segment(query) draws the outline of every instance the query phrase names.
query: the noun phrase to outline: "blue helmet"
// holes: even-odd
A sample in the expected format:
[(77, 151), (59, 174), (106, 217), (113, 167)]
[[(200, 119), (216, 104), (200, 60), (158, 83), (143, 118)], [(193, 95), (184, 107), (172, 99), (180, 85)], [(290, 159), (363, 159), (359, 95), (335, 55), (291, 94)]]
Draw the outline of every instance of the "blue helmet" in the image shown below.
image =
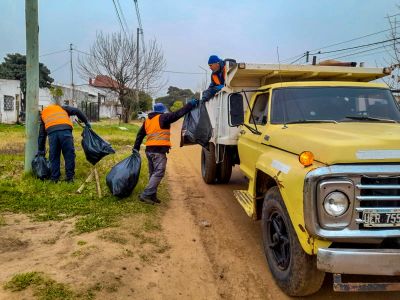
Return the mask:
[(155, 112), (159, 113), (163, 113), (167, 111), (167, 110), (164, 104), (162, 103), (155, 103), (153, 110)]
[(222, 60), (216, 55), (212, 55), (209, 57), (208, 64), (218, 63)]

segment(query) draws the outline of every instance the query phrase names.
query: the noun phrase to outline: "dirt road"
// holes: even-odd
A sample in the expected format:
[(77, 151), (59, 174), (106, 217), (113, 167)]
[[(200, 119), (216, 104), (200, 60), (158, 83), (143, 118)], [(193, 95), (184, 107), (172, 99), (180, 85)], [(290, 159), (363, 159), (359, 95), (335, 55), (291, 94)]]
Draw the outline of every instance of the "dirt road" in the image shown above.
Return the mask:
[[(176, 124), (173, 128), (173, 148), (169, 156), (168, 169), (168, 177), (172, 200), (171, 208), (167, 211), (164, 221), (165, 229), (171, 227), (171, 223), (177, 223), (175, 229), (180, 228), (183, 232), (182, 238), (174, 240), (172, 236), (167, 234), (168, 239), (173, 248), (181, 249), (180, 265), (182, 269), (191, 268), (193, 272), (200, 272), (197, 277), (202, 281), (202, 275), (206, 284), (199, 292), (203, 297), (205, 290), (209, 289), (208, 299), (220, 298), (229, 299), (288, 299), (275, 283), (268, 269), (262, 247), (260, 223), (251, 220), (233, 197), (232, 190), (246, 188), (246, 181), (237, 168), (234, 169), (232, 179), (228, 185), (207, 185), (202, 180), (200, 170), (200, 146), (188, 146), (178, 149), (180, 124)], [(356, 297), (360, 299), (399, 299), (399, 293), (345, 293), (333, 293), (332, 288), (332, 276), (327, 276), (322, 289), (309, 299), (352, 299)], [(192, 255), (187, 256), (183, 243), (188, 243), (184, 238), (190, 239), (190, 235), (195, 236), (199, 233), (199, 239), (194, 237), (196, 244), (201, 244), (196, 250), (198, 254), (198, 268), (193, 264)], [(190, 286), (189, 279), (186, 286)]]

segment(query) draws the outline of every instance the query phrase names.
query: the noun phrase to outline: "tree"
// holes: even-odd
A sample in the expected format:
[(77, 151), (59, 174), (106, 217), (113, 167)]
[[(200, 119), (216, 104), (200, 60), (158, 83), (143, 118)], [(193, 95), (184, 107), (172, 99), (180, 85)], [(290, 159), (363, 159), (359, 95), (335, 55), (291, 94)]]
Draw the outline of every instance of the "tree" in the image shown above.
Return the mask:
[(397, 14), (393, 16), (388, 16), (388, 20), (390, 27), (390, 33), (387, 40), (391, 40), (390, 46), (386, 47), (389, 53), (390, 61), (386, 61), (392, 68), (392, 75), (383, 80), (388, 84), (391, 89), (399, 89), (400, 87), (399, 81), (400, 81), (399, 71), (400, 65), (400, 42), (398, 39), (398, 29), (400, 26), (400, 22), (397, 18)]
[(55, 87), (51, 86), (49, 89), (51, 96), (55, 99), (58, 104), (60, 104), (60, 100), (63, 95), (63, 92), (61, 88), (59, 87)]
[(138, 72), (136, 72), (137, 45), (136, 40), (132, 37), (129, 38), (125, 35), (121, 33), (104, 34), (100, 31), (86, 58), (79, 57), (79, 64), (81, 73), (84, 77), (93, 78), (99, 75), (104, 75), (110, 78), (111, 83), (110, 88), (118, 93), (120, 102), (123, 109), (123, 119), (125, 123), (129, 122), (132, 113), (134, 109), (138, 104), (135, 100), (135, 96), (136, 92), (145, 91), (143, 92), (150, 93), (162, 87), (160, 80), (165, 63), (164, 57), (160, 48), (155, 40), (150, 41), (141, 53), (140, 51), (139, 60)]
[(156, 102), (160, 102), (165, 104), (168, 107), (172, 107), (175, 101), (185, 99), (183, 100), (187, 100), (193, 98), (194, 96), (193, 92), (189, 89), (180, 89), (176, 87), (172, 86), (171, 85), (168, 89), (168, 93), (167, 91), (168, 96), (161, 97), (156, 99)]
[(178, 110), (183, 107), (183, 102), (178, 100), (177, 101), (176, 100), (170, 108), (171, 111), (174, 112)]
[[(4, 57), (4, 62), (0, 64), (0, 78), (5, 79), (9, 79), (20, 80), (20, 87), (22, 92), (24, 96), (21, 102), (22, 111), (25, 111), (26, 87), (26, 56), (18, 53), (13, 54), (7, 54), (5, 58)], [(39, 62), (39, 88), (50, 88), (52, 83), (54, 79), (50, 77), (50, 70), (43, 64)]]

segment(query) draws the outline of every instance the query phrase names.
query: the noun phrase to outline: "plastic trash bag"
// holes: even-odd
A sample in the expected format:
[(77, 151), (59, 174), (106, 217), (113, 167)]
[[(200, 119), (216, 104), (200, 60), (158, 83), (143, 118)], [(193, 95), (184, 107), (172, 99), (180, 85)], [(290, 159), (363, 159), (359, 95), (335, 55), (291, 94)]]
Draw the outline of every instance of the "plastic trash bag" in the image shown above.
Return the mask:
[(106, 183), (110, 190), (113, 195), (121, 198), (130, 196), (132, 192), (137, 184), (139, 178), (141, 166), (141, 158), (139, 153), (136, 150), (134, 153), (125, 159), (115, 165), (106, 176)]
[(188, 145), (199, 144), (204, 147), (208, 147), (208, 143), (212, 136), (212, 127), (211, 123), (205, 104), (201, 102), (197, 107), (185, 115), (182, 127), (181, 134), (181, 141), (180, 146)]
[(50, 178), (51, 172), (50, 166), (50, 162), (43, 156), (36, 155), (31, 164), (32, 168), (32, 173), (33, 171), (34, 176), (42, 180), (44, 180)]
[(92, 129), (88, 127), (84, 127), (82, 135), (82, 142), (81, 142), (87, 161), (94, 165), (102, 159), (106, 155), (115, 153), (115, 152), (110, 143), (107, 142), (95, 133)]

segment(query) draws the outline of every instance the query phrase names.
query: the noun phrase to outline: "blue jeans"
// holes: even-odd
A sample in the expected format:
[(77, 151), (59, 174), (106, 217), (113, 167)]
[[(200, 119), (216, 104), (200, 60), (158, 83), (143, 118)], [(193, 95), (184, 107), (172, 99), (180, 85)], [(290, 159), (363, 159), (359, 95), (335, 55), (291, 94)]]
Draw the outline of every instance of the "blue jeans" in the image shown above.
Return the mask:
[(65, 164), (65, 171), (67, 180), (73, 180), (75, 172), (75, 152), (73, 140), (72, 130), (60, 130), (52, 132), (48, 135), (49, 141), (49, 158), (51, 166), (51, 181), (58, 181), (61, 175), (60, 170), (60, 157), (62, 152), (64, 158)]
[(158, 186), (164, 176), (166, 168), (167, 158), (166, 153), (158, 153), (146, 152), (146, 154), (148, 161), (149, 177), (149, 181), (147, 185), (141, 195), (148, 198), (156, 195)]

